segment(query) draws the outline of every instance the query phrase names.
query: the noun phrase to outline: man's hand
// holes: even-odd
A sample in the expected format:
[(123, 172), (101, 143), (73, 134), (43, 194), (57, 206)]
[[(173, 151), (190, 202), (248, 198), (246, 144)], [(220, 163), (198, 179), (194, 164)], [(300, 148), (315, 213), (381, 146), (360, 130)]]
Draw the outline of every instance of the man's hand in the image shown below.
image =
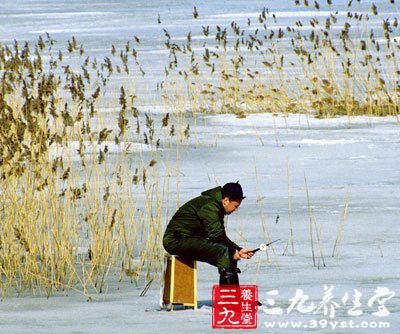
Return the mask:
[(246, 259), (250, 259), (254, 254), (252, 250), (248, 249), (242, 249), (238, 252), (240, 257), (241, 258)]
[(254, 252), (252, 250), (248, 249), (241, 249), (240, 251), (236, 250), (233, 256), (233, 258), (234, 260), (249, 259), (254, 255)]

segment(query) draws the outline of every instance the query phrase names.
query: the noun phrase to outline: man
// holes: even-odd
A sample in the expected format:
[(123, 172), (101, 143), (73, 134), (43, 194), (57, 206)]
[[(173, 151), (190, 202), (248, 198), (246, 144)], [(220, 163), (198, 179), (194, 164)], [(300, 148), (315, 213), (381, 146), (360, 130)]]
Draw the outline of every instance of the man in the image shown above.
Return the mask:
[(220, 285), (239, 285), (237, 261), (241, 259), (248, 259), (253, 256), (253, 252), (249, 249), (244, 249), (240, 247), (228, 238), (225, 231), (224, 222), (224, 216), (232, 213), (237, 210), (244, 198), (242, 189), (239, 183), (227, 183), (222, 187), (218, 187), (202, 192), (200, 196), (191, 200), (178, 209), (167, 226), (163, 239), (163, 244), (166, 251), (174, 255), (178, 255), (198, 261), (206, 262), (217, 267), (220, 274)]

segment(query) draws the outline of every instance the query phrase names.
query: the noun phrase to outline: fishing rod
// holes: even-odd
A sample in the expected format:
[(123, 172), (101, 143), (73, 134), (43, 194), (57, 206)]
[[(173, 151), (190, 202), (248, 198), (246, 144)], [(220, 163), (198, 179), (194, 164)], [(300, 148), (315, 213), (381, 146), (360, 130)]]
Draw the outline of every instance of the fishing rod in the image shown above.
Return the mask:
[(265, 251), (267, 250), (267, 247), (276, 242), (280, 240), (281, 239), (277, 239), (273, 241), (266, 244), (265, 243), (259, 244), (261, 245), (257, 248), (251, 251), (253, 253), (254, 253), (260, 250), (264, 252)]

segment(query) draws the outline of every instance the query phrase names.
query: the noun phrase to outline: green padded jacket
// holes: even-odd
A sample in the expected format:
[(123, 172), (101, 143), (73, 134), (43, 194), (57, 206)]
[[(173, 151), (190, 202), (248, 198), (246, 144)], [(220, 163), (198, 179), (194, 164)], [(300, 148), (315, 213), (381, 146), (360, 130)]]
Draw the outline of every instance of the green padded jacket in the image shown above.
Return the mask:
[(205, 238), (213, 242), (229, 245), (235, 249), (240, 250), (241, 248), (227, 237), (224, 225), (224, 219), (225, 211), (222, 205), (222, 189), (221, 186), (202, 192), (201, 195), (191, 200), (180, 207), (170, 221), (165, 232), (165, 236), (170, 237), (163, 240), (173, 237), (173, 239), (189, 237), (200, 237)]

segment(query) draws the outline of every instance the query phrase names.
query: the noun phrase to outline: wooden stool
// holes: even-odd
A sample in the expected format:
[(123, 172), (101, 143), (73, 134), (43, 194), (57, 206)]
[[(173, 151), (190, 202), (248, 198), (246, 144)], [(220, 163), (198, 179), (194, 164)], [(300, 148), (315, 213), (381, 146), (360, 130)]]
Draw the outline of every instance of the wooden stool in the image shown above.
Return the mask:
[(172, 310), (174, 305), (182, 305), (185, 307), (192, 307), (197, 310), (197, 266), (196, 261), (177, 256), (167, 254), (165, 257), (164, 266), (164, 282), (162, 294), (162, 307), (166, 307), (168, 310)]

